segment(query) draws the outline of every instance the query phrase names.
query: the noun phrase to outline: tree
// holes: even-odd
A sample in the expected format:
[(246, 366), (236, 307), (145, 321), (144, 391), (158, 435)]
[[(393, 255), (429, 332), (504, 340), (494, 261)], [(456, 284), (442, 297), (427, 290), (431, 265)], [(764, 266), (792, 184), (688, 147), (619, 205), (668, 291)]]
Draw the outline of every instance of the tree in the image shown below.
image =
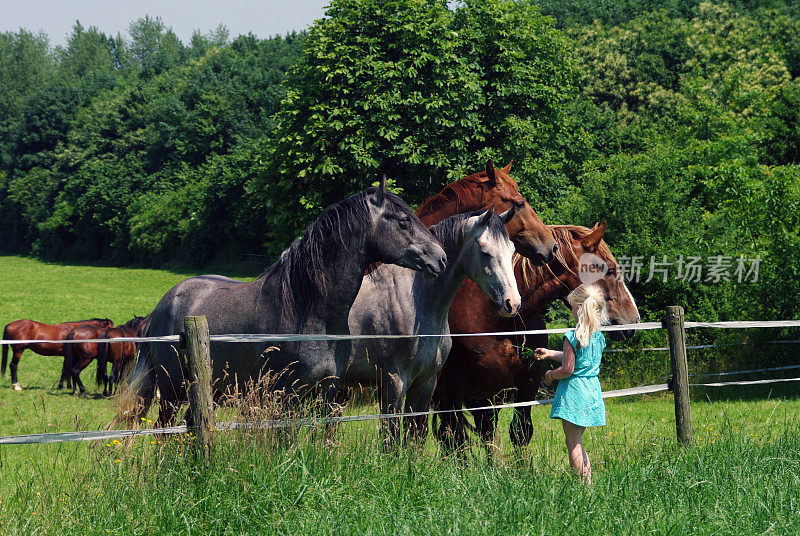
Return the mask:
[(149, 78), (180, 64), (185, 60), (186, 53), (185, 48), (172, 30), (166, 28), (160, 17), (153, 18), (146, 16), (139, 19), (130, 25), (129, 30), (132, 40), (130, 49), (132, 56), (139, 67), (142, 78)]
[(287, 80), (288, 94), (278, 115), (277, 142), (270, 157), (275, 166), (253, 183), (253, 188), (283, 202), (268, 214), (272, 248), (282, 247), (321, 208), (373, 182), (382, 172), (393, 178), (411, 199), (422, 199), (445, 183), (482, 168), (489, 155), (526, 161), (529, 176), (537, 165), (558, 167), (566, 152), (564, 108), (574, 93), (566, 41), (532, 5), (499, 0), (467, 3), (454, 15), (443, 1), (406, 0), (387, 2), (372, 0), (334, 0), (325, 19), (315, 22), (306, 40), (302, 60)]
[(22, 29), (17, 32), (0, 32), (0, 167), (8, 170), (10, 163), (10, 151), (13, 146), (17, 125), (28, 97), (43, 86), (54, 76), (55, 62), (50, 50), (47, 36), (41, 33), (35, 34)]

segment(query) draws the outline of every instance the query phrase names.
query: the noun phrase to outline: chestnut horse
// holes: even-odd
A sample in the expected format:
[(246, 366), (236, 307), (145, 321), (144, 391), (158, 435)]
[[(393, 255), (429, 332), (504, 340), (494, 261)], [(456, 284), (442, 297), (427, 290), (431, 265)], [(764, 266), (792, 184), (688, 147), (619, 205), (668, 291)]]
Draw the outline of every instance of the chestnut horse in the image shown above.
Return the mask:
[[(79, 342), (64, 345), (64, 369), (61, 376), (65, 374), (72, 380), (73, 392), (79, 391), (82, 396), (85, 392), (85, 388), (80, 378), (80, 374), (92, 361), (97, 360), (97, 366), (96, 383), (103, 386), (103, 396), (110, 396), (109, 381), (106, 371), (106, 367), (108, 351), (107, 349), (108, 343), (88, 342)], [(102, 339), (107, 338), (108, 332), (112, 330), (116, 337), (127, 336), (136, 336), (143, 317), (135, 317), (122, 326), (112, 328), (88, 325), (79, 326), (69, 332), (65, 340)], [(113, 346), (132, 345), (135, 355), (135, 343), (115, 343)], [(129, 334), (123, 335), (122, 327), (126, 328), (124, 332)]]
[[(569, 292), (581, 284), (579, 260), (583, 254), (590, 253), (601, 257), (609, 267), (605, 276), (596, 282), (605, 295), (611, 324), (639, 323), (640, 317), (634, 300), (624, 283), (617, 275), (617, 263), (603, 239), (606, 222), (591, 228), (567, 225), (551, 226), (559, 246), (558, 262), (546, 267), (533, 266), (528, 260), (519, 256), (515, 257), (515, 274), (523, 302), (518, 317), (507, 319), (497, 315), (491, 303), (486, 300), (482, 292), (469, 281), (462, 285), (452, 304), (449, 318), (451, 331), (457, 333), (500, 332), (546, 328), (541, 311), (555, 300), (563, 300)], [(503, 399), (503, 394), (513, 390), (515, 402), (534, 401), (542, 376), (541, 361), (523, 360), (516, 347), (524, 346), (530, 349), (547, 346), (547, 335), (506, 337), (466, 337), (454, 338), (451, 352), (442, 370), (434, 396), (434, 407), (441, 410), (461, 408), (468, 399), (471, 405), (484, 406)], [(439, 414), (440, 425), (435, 429), (437, 437), (452, 449), (464, 446), (466, 421), (462, 413)], [(531, 408), (516, 408), (510, 432), (512, 443), (517, 446), (529, 443), (534, 429), (531, 419)], [(494, 439), (498, 410), (474, 411), (475, 426), (481, 437), (487, 444)], [(631, 336), (633, 332), (615, 331), (610, 334), (611, 338), (620, 340)]]
[[(80, 325), (88, 324), (98, 326), (109, 327), (113, 325), (109, 319), (92, 318), (87, 320), (72, 322), (66, 322), (58, 324), (46, 324), (26, 319), (16, 320), (6, 325), (3, 334), (3, 339), (8, 340), (64, 340), (72, 329)], [(45, 356), (64, 355), (64, 345), (60, 343), (35, 343), (31, 344), (11, 344), (13, 356), (10, 367), (12, 386), (15, 390), (21, 390), (17, 375), (17, 367), (23, 351), (28, 349)], [(8, 345), (3, 345), (2, 354), (2, 362), (0, 366), (0, 374), (4, 375), (7, 363)], [(63, 386), (64, 379), (63, 374), (58, 388)]]
[[(108, 380), (112, 395), (115, 385), (122, 381), (123, 371), (133, 364), (137, 351), (137, 344), (133, 342), (109, 343), (100, 343), (98, 351), (98, 367), (106, 368), (105, 363), (111, 360), (112, 366), (111, 374)], [(126, 324), (107, 329), (102, 333), (100, 338), (107, 339), (142, 336), (146, 332), (149, 322), (148, 318), (136, 317)]]
[(513, 206), (517, 209), (515, 216), (506, 226), (507, 231), (519, 254), (529, 258), (534, 264), (541, 265), (552, 261), (555, 257), (557, 246), (552, 232), (540, 219), (536, 213), (519, 192), (517, 183), (509, 174), (512, 163), (501, 169), (495, 169), (491, 158), (487, 163), (484, 171), (465, 177), (447, 186), (439, 193), (426, 200), (416, 212), (424, 224), (429, 227), (453, 215), (487, 209), (493, 207), (497, 213), (504, 213)]

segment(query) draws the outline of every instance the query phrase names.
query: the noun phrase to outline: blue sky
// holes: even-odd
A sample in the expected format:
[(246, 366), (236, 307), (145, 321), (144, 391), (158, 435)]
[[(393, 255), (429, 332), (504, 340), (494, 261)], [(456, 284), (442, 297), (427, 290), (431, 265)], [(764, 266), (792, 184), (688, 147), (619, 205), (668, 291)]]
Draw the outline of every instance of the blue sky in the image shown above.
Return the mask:
[(160, 0), (111, 0), (0, 0), (0, 31), (15, 31), (21, 28), (36, 32), (42, 30), (50, 37), (51, 45), (63, 45), (76, 20), (80, 20), (84, 27), (96, 26), (105, 34), (116, 35), (119, 31), (128, 39), (127, 29), (130, 23), (145, 15), (160, 17), (167, 27), (171, 27), (183, 42), (187, 44), (195, 28), (204, 34), (222, 24), (228, 28), (232, 37), (250, 32), (260, 37), (266, 37), (306, 28), (315, 20), (322, 17), (329, 0)]

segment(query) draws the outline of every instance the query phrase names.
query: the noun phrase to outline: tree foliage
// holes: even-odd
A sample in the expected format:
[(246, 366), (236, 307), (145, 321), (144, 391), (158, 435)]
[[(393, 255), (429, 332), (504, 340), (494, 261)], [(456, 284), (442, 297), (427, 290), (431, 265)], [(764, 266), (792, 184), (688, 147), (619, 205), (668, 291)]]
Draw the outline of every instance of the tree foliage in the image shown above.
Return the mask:
[[(200, 265), (226, 258), (236, 262), (246, 252), (274, 257), (327, 205), (371, 184), (384, 172), (409, 201), (416, 204), (448, 182), (482, 169), (487, 158), (514, 163), (512, 170), (526, 196), (547, 222), (590, 225), (604, 219), (608, 222), (607, 241), (618, 256), (640, 256), (645, 262), (643, 279), (630, 285), (647, 319), (654, 319), (666, 304), (683, 303), (696, 319), (787, 318), (800, 314), (800, 293), (789, 283), (798, 279), (800, 256), (800, 11), (795, 1), (685, 2), (466, 0), (454, 5), (443, 0), (332, 0), (325, 17), (303, 34), (261, 40), (251, 35), (232, 38), (222, 25), (183, 44), (160, 19), (147, 17), (131, 23), (129, 41), (76, 23), (65, 45), (52, 50), (46, 36), (21, 31), (0, 33), (0, 211), (3, 215), (3, 249), (54, 258), (161, 264), (171, 262)], [(666, 255), (762, 258), (760, 281), (745, 285), (731, 280), (690, 282), (647, 276), (648, 263)]]

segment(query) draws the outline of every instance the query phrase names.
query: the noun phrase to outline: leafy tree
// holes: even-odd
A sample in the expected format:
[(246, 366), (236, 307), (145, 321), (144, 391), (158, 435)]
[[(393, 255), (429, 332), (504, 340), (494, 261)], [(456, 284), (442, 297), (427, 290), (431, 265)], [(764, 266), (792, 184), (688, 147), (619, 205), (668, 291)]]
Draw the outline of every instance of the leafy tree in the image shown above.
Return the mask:
[(467, 149), (471, 157), (471, 165), (477, 170), (490, 155), (498, 160), (515, 159), (514, 175), (520, 179), (531, 200), (543, 200), (538, 208), (557, 203), (561, 190), (574, 179), (586, 154), (588, 141), (583, 128), (568, 114), (577, 95), (577, 69), (567, 37), (553, 27), (552, 19), (541, 14), (533, 2), (491, 1), (476, 1), (468, 0), (456, 11), (454, 27), (461, 39), (460, 51), (470, 64), (477, 66), (483, 99), (477, 110), (483, 139), (475, 139)]
[(382, 172), (394, 177), (410, 198), (419, 200), (443, 184), (482, 167), (488, 155), (525, 161), (525, 175), (551, 178), (562, 173), (564, 157), (577, 143), (571, 140), (564, 111), (573, 94), (573, 73), (565, 39), (532, 4), (496, 0), (489, 2), (466, 2), (454, 15), (443, 1), (405, 1), (337, 0), (331, 3), (326, 17), (310, 30), (300, 63), (287, 82), (289, 91), (278, 116), (277, 142), (274, 148), (274, 167), (252, 185), (275, 198), (285, 198), (286, 205), (269, 212), (270, 240), (276, 250), (304, 226), (307, 216), (297, 219), (296, 214), (312, 214), (346, 194), (370, 184)]
[(142, 78), (149, 78), (180, 64), (185, 60), (186, 51), (183, 45), (171, 29), (167, 29), (160, 17), (144, 16), (130, 25), (129, 30), (132, 40), (130, 48), (132, 56), (139, 67)]
[(80, 22), (76, 21), (65, 48), (58, 47), (56, 52), (59, 57), (59, 66), (66, 74), (79, 78), (98, 72), (113, 73), (116, 69), (114, 55), (116, 43), (113, 38), (109, 38), (95, 27), (85, 29)]
[(55, 70), (55, 61), (50, 51), (48, 37), (42, 33), (34, 34), (23, 29), (16, 32), (0, 32), (0, 167), (8, 170), (10, 163), (10, 152), (19, 120), (28, 97), (51, 79)]

